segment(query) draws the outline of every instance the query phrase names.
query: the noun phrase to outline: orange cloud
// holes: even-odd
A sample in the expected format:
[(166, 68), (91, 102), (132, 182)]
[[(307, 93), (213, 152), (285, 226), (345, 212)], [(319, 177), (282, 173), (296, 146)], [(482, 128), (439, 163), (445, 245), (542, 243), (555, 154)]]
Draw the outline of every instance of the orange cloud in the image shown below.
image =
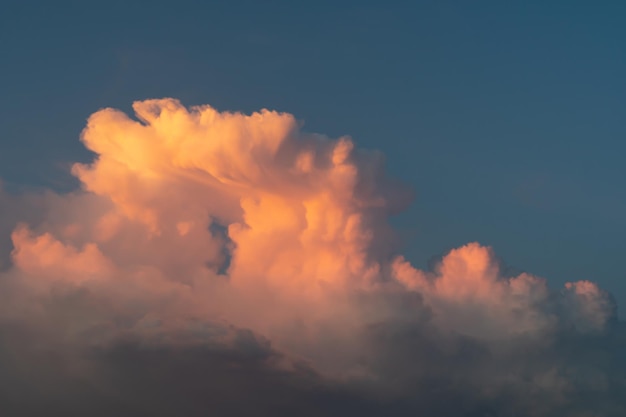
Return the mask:
[[(545, 308), (554, 297), (543, 279), (527, 274), (504, 278), (492, 250), (474, 242), (449, 252), (434, 271), (420, 271), (394, 252), (387, 215), (400, 210), (412, 192), (386, 178), (379, 155), (356, 149), (350, 138), (331, 139), (301, 131), (293, 115), (265, 110), (249, 115), (218, 111), (208, 106), (185, 108), (175, 99), (137, 101), (133, 106), (139, 122), (114, 109), (103, 109), (90, 116), (81, 141), (97, 155), (91, 164), (76, 164), (72, 171), (82, 183), (82, 191), (60, 196), (51, 194), (44, 198), (46, 217), (36, 227), (18, 226), (13, 233), (12, 276), (44, 291), (60, 283), (90, 291), (111, 311), (98, 316), (98, 323), (124, 322), (127, 329), (148, 332), (146, 323), (178, 323), (194, 317), (224, 320), (266, 335), (281, 348), (311, 360), (324, 370), (356, 372), (356, 352), (364, 352), (358, 329), (381, 320), (413, 320), (430, 310), (433, 323), (444, 332), (458, 333), (488, 341), (523, 334), (541, 335), (553, 330), (563, 318), (558, 309)], [(601, 330), (612, 314), (608, 296), (588, 281), (566, 285), (563, 305), (568, 317), (582, 329)], [(401, 308), (393, 302), (364, 305), (363, 298), (407, 297), (419, 293), (424, 303)]]

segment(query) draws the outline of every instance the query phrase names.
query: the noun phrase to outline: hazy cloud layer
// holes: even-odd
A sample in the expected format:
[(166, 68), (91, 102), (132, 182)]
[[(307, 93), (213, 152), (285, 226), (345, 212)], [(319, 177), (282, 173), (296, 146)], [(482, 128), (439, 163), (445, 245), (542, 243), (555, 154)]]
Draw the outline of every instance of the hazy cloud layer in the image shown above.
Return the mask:
[(351, 138), (333, 139), (303, 132), (292, 115), (264, 110), (250, 115), (220, 112), (208, 106), (186, 108), (173, 98), (135, 102), (136, 120), (112, 108), (93, 113), (80, 139), (96, 156), (91, 164), (73, 166), (83, 189), (64, 195), (48, 192), (13, 195), (1, 192), (0, 359), (0, 400), (13, 415), (297, 415), (357, 415), (527, 416), (621, 416), (626, 410), (622, 393), (626, 391), (626, 333), (611, 297), (591, 281), (572, 282), (555, 292), (542, 278), (527, 274), (504, 276), (491, 249), (473, 242), (449, 252), (430, 272), (416, 269), (402, 257), (387, 218), (413, 200), (411, 188), (385, 176), (382, 154), (355, 149)]

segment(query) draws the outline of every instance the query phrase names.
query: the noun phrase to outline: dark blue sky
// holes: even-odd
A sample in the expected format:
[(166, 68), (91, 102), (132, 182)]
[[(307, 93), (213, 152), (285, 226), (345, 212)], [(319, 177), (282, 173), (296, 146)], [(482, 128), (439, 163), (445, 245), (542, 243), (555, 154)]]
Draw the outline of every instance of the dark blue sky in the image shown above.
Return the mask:
[(102, 107), (116, 107), (128, 111), (133, 100), (169, 96), (178, 98), (187, 105), (208, 103), (220, 109), (251, 111), (264, 107), (290, 112), (305, 121), (305, 130), (336, 136), (350, 134), (360, 146), (385, 151), (390, 171), (416, 188), (417, 199), (408, 211), (395, 220), (406, 240), (406, 256), (421, 267), (432, 257), (471, 240), (491, 245), (509, 266), (547, 277), (555, 287), (567, 280), (592, 279), (614, 293), (622, 306), (626, 304), (626, 273), (622, 264), (626, 248), (626, 166), (623, 162), (626, 151), (626, 3), (621, 1), (571, 1), (303, 2), (84, 2), (3, 2), (0, 11), (0, 177), (11, 187), (43, 185), (65, 191), (76, 185), (66, 172), (70, 162), (90, 158), (77, 139), (88, 115)]

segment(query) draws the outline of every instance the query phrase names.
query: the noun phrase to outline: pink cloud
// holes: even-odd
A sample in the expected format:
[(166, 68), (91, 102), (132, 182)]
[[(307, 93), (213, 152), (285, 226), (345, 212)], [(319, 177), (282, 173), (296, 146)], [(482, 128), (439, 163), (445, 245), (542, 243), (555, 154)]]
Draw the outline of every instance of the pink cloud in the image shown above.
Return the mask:
[[(125, 328), (146, 333), (146, 322), (183, 323), (194, 318), (226, 321), (267, 336), (279, 348), (312, 361), (320, 369), (339, 374), (362, 373), (354, 358), (366, 350), (358, 329), (381, 320), (414, 320), (430, 310), (433, 323), (443, 332), (462, 334), (484, 340), (501, 340), (523, 334), (539, 337), (554, 331), (561, 321), (560, 312), (546, 307), (554, 296), (543, 279), (527, 274), (504, 278), (492, 249), (473, 242), (447, 253), (434, 271), (420, 271), (393, 252), (393, 233), (386, 220), (389, 213), (399, 211), (413, 193), (386, 178), (379, 156), (356, 149), (350, 138), (333, 139), (303, 132), (293, 115), (265, 110), (248, 115), (218, 111), (208, 106), (186, 108), (174, 99), (137, 101), (133, 106), (139, 122), (114, 109), (103, 109), (90, 116), (81, 141), (97, 155), (91, 164), (75, 164), (73, 172), (81, 182), (83, 190), (65, 195), (44, 195), (43, 219), (32, 227), (20, 225), (13, 232), (13, 267), (6, 274), (46, 293), (60, 284), (89, 291), (100, 306), (97, 322), (113, 329), (124, 316)], [(608, 297), (591, 282), (567, 283), (563, 304), (567, 317), (583, 329), (601, 330), (612, 314)], [(424, 303), (403, 309), (391, 304), (376, 310), (364, 306), (359, 296), (383, 298), (419, 294)], [(216, 232), (218, 224), (225, 232)]]

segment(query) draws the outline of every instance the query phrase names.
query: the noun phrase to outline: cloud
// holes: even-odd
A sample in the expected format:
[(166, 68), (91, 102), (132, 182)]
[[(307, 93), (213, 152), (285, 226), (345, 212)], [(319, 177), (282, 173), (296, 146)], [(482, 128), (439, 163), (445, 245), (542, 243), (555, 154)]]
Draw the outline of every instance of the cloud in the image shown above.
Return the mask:
[(136, 120), (115, 109), (103, 109), (91, 115), (80, 139), (96, 156), (90, 164), (76, 164), (72, 170), (83, 186), (71, 193), (0, 194), (3, 211), (0, 232), (5, 233), (4, 268), (0, 276), (0, 360), (8, 370), (0, 380), (0, 397), (14, 414), (35, 415), (90, 413), (125, 415), (281, 415), (335, 415), (339, 414), (484, 416), (623, 415), (626, 365), (619, 355), (626, 345), (624, 324), (617, 319), (612, 298), (591, 281), (574, 282), (555, 292), (542, 278), (527, 274), (505, 276), (492, 249), (474, 242), (448, 252), (431, 271), (418, 270), (399, 254), (400, 247), (386, 219), (405, 208), (414, 195), (409, 187), (386, 176), (382, 154), (357, 149), (350, 137), (335, 139), (304, 132), (292, 115), (265, 110), (250, 115), (220, 112), (208, 106), (186, 108), (173, 98), (134, 102)]

